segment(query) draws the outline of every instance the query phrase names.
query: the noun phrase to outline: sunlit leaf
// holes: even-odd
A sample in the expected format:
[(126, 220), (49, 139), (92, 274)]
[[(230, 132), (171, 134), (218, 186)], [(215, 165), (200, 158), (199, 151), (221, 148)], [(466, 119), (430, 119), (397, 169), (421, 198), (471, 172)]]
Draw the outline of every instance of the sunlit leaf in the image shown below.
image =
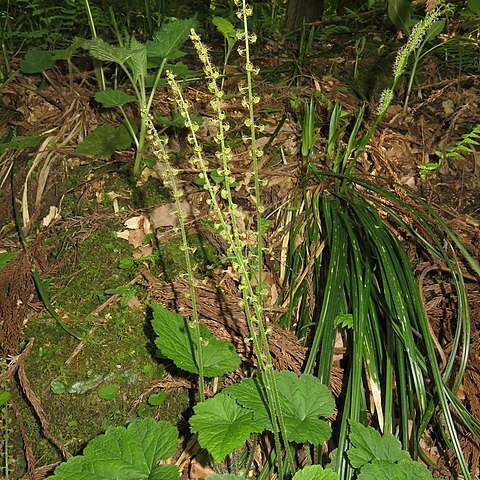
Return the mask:
[(212, 23), (216, 26), (217, 30), (229, 41), (234, 43), (236, 39), (236, 29), (228, 19), (221, 17), (216, 17), (212, 18)]
[(145, 77), (147, 73), (147, 52), (146, 45), (141, 43), (132, 36), (130, 43), (130, 49), (132, 54), (126, 63), (130, 69), (133, 75), (134, 80), (137, 81), (141, 76)]
[(168, 60), (174, 60), (185, 55), (185, 53), (179, 50), (190, 35), (190, 30), (195, 27), (196, 23), (195, 17), (189, 19), (175, 20), (167, 24), (159, 31), (155, 33), (151, 41), (147, 41), (147, 54), (151, 57), (159, 57)]
[[(307, 374), (297, 375), (293, 372), (283, 371), (275, 371), (274, 373), (278, 389), (280, 406), (282, 410), (287, 436), (290, 441), (302, 443), (320, 444), (331, 436), (331, 428), (321, 417), (327, 417), (333, 413), (335, 405), (333, 397), (328, 388), (315, 377)], [(224, 393), (237, 400), (239, 404), (253, 411), (255, 420), (262, 429), (273, 430), (267, 403), (259, 378), (251, 378), (225, 388)]]
[(348, 449), (348, 456), (353, 467), (360, 468), (367, 463), (377, 460), (386, 460), (392, 462), (397, 462), (403, 460), (407, 460), (410, 458), (408, 452), (402, 450), (401, 444), (396, 438), (389, 434), (382, 437), (379, 432), (372, 428), (366, 427), (357, 422), (350, 421), (350, 432), (349, 439), (352, 446)]
[[(177, 367), (189, 372), (198, 374), (198, 344), (195, 332), (187, 318), (163, 308), (156, 304), (152, 305), (153, 314), (152, 325), (157, 336), (155, 342), (162, 356), (171, 359)], [(200, 325), (203, 347), (203, 372), (206, 377), (215, 377), (234, 371), (240, 363), (240, 358), (231, 343), (225, 340), (219, 340), (212, 335), (205, 326)]]
[(335, 471), (325, 469), (319, 465), (311, 465), (313, 466), (308, 466), (296, 472), (292, 480), (338, 480), (338, 475)]
[(426, 467), (410, 460), (397, 463), (393, 463), (383, 460), (379, 460), (367, 465), (363, 468), (358, 476), (358, 480), (431, 480), (433, 477)]
[(133, 52), (129, 49), (125, 47), (120, 47), (111, 45), (107, 43), (101, 38), (97, 38), (85, 42), (84, 47), (89, 49), (91, 55), (95, 58), (99, 60), (113, 62), (122, 65), (132, 56)]
[(131, 423), (127, 428), (121, 427), (110, 427), (105, 434), (97, 437), (88, 444), (82, 455), (74, 457), (59, 466), (51, 478), (55, 480), (97, 480), (154, 478), (158, 480), (171, 480), (178, 478), (178, 470), (174, 471), (177, 476), (172, 476), (172, 464), (165, 470), (158, 465), (160, 461), (168, 459), (175, 453), (178, 443), (177, 439), (178, 433), (175, 427), (164, 421), (157, 422), (151, 418), (145, 418)]
[(253, 418), (253, 412), (238, 405), (234, 399), (222, 393), (214, 397), (196, 405), (194, 409), (195, 414), (190, 419), (191, 432), (198, 433), (198, 438), (200, 445), (204, 448), (219, 462), (227, 455), (231, 453), (236, 449), (242, 447), (252, 432), (258, 431), (257, 426)]

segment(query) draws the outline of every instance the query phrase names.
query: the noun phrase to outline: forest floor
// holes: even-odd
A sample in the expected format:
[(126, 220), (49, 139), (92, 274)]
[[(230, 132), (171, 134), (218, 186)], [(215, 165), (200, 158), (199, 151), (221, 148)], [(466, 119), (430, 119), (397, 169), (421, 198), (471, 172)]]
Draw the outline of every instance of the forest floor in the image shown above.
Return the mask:
[[(152, 300), (186, 315), (190, 310), (182, 251), (176, 234), (171, 196), (156, 168), (145, 168), (138, 182), (130, 178), (134, 149), (115, 152), (109, 161), (77, 155), (75, 146), (99, 124), (119, 124), (120, 116), (101, 110), (92, 98), (96, 91), (92, 71), (72, 77), (60, 67), (49, 72), (49, 82), (39, 75), (18, 75), (2, 89), (0, 100), (0, 136), (13, 128), (20, 134), (44, 134), (46, 139), (39, 148), (6, 152), (0, 161), (3, 175), (0, 196), (0, 251), (18, 254), (0, 272), (0, 355), (7, 360), (7, 375), (16, 382), (7, 421), (11, 478), (28, 478), (44, 478), (63, 457), (77, 453), (91, 439), (111, 425), (123, 425), (130, 417), (152, 415), (169, 419), (185, 430), (192, 389), (191, 379), (159, 364), (152, 340), (148, 306)], [(285, 41), (267, 43), (256, 54), (255, 61), (262, 69), (256, 89), (261, 99), (256, 114), (265, 127), (258, 144), (266, 150), (259, 173), (267, 182), (263, 195), (271, 228), (264, 238), (274, 257), (281, 248), (285, 226), (282, 208), (300, 190), (319, 187), (302, 183), (304, 167), (301, 151), (302, 105), (316, 95), (317, 157), (322, 158), (332, 103), (338, 101), (354, 117), (364, 98), (369, 102), (365, 123), (370, 124), (382, 89), (388, 85), (396, 52), (383, 47), (383, 41), (372, 33), (367, 39), (368, 51), (359, 62), (359, 77), (351, 79), (355, 63), (355, 43), (341, 35), (317, 46), (307, 65), (299, 65), (291, 53), (296, 48)], [(401, 104), (401, 91), (357, 165), (356, 172), (385, 178), (413, 189), (433, 206), (480, 262), (480, 152), (441, 162), (438, 154), (480, 122), (480, 76), (445, 68), (440, 57), (426, 56), (406, 112)], [(189, 165), (185, 129), (169, 127), (165, 130), (169, 137), (169, 149), (180, 171), (196, 271), (200, 279), (199, 311), (205, 324), (218, 336), (231, 339), (246, 362), (251, 356), (243, 340), (249, 334), (239, 308), (235, 277), (222, 259), (226, 250), (222, 240), (208, 226), (204, 191), (198, 184), (198, 173)], [(428, 317), (441, 345), (448, 349), (455, 320), (455, 297), (443, 275), (427, 275), (436, 265), (417, 261), (415, 266)], [(458, 397), (480, 418), (480, 285), (466, 273), (471, 311), (472, 329), (470, 363)], [(48, 295), (58, 315), (82, 340), (68, 334), (48, 313), (37, 294), (28, 259), (19, 240), (12, 207), (12, 195), (21, 210), (31, 258), (46, 284)], [(274, 327), (270, 340), (276, 366), (300, 371), (305, 349), (294, 335)], [(187, 83), (183, 90), (197, 115), (204, 117), (198, 134), (206, 151), (214, 151), (208, 93), (203, 82)], [(235, 133), (243, 122), (237, 91), (242, 78), (233, 68), (226, 82), (226, 107)], [(239, 135), (231, 135), (236, 174), (249, 169), (249, 157)], [(173, 118), (171, 94), (161, 88), (154, 100), (154, 113)], [(189, 454), (182, 465), (185, 478), (204, 478), (210, 471)], [(274, 306), (281, 288), (274, 262), (267, 262), (270, 306)], [(466, 436), (462, 441), (470, 463), (478, 465), (480, 446)], [(245, 206), (246, 217), (250, 204), (239, 190), (236, 201)], [(168, 394), (162, 403), (155, 394), (161, 390)], [(333, 391), (339, 395), (340, 387), (332, 380)], [(406, 245), (413, 262), (416, 253)], [(14, 164), (12, 183), (8, 170)]]

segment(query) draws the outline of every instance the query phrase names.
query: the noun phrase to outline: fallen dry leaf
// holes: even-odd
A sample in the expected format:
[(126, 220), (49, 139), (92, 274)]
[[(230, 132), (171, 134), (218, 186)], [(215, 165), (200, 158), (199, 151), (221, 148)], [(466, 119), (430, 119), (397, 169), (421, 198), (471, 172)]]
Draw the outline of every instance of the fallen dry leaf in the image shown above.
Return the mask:
[[(157, 207), (150, 211), (149, 217), (154, 229), (165, 227), (175, 227), (178, 223), (178, 217), (174, 201), (170, 203), (164, 204)], [(186, 213), (188, 219), (192, 219), (195, 213), (194, 209), (188, 201), (185, 200), (181, 202), (181, 206), (182, 210)]]

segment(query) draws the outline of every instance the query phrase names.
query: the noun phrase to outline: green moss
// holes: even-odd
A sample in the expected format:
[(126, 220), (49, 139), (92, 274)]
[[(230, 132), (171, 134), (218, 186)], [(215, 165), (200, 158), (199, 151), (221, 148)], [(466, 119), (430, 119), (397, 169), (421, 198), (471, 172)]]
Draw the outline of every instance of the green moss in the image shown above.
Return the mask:
[[(99, 204), (109, 211), (113, 211), (113, 199), (107, 194), (111, 192), (117, 195), (116, 201), (120, 209), (135, 208), (149, 208), (170, 200), (170, 194), (167, 188), (163, 187), (158, 179), (150, 177), (141, 185), (137, 185), (130, 177), (127, 170), (106, 173), (96, 172), (95, 181), (89, 182), (91, 170), (90, 164), (75, 168), (69, 174), (66, 188), (67, 192), (62, 203), (62, 212), (65, 217), (82, 214), (89, 211), (98, 211)], [(90, 187), (85, 189), (80, 197), (78, 190), (86, 185)]]
[[(85, 346), (72, 362), (65, 364), (79, 342), (65, 334), (53, 320), (42, 316), (30, 322), (25, 331), (25, 338), (35, 338), (35, 344), (26, 361), (26, 372), (32, 388), (45, 411), (52, 433), (73, 453), (79, 453), (86, 443), (112, 425), (124, 425), (128, 420), (128, 412), (137, 397), (148, 388), (155, 377), (159, 365), (153, 354), (154, 348), (146, 333), (149, 328), (144, 310), (115, 305), (102, 312), (105, 323), (96, 324), (85, 339)], [(15, 401), (21, 408), (35, 457), (44, 465), (60, 460), (58, 452), (42, 435), (29, 407), (20, 396), (16, 395)], [(163, 418), (175, 424), (180, 421), (189, 404), (188, 392), (183, 391), (168, 393), (166, 402), (160, 407)], [(16, 428), (12, 433), (11, 455), (16, 472), (12, 478), (20, 478), (24, 468), (21, 439)], [(113, 385), (117, 387), (117, 394), (114, 400), (102, 400), (96, 392), (104, 385)], [(68, 393), (68, 389), (82, 389), (95, 379), (101, 379), (83, 393)], [(65, 393), (53, 393), (52, 382), (65, 385)], [(147, 407), (142, 414), (157, 414), (157, 407)]]
[(149, 177), (146, 182), (143, 183), (139, 186), (134, 186), (132, 189), (132, 198), (133, 206), (137, 208), (150, 208), (161, 204), (167, 201), (171, 201), (171, 196), (169, 190), (161, 185), (161, 183), (156, 178)]
[[(157, 263), (157, 267), (165, 280), (169, 281), (186, 272), (186, 264), (183, 250), (181, 249), (182, 245), (181, 240), (174, 240), (159, 246), (159, 258)], [(219, 265), (219, 259), (213, 246), (201, 235), (190, 235), (188, 238), (189, 245), (195, 250), (191, 257), (192, 265), (196, 275), (201, 276), (205, 276), (209, 270)]]
[[(128, 284), (135, 274), (135, 262), (131, 269), (119, 269), (120, 260), (132, 258), (132, 248), (125, 240), (117, 238), (115, 233), (125, 227), (116, 221), (110, 221), (98, 227), (87, 221), (82, 226), (60, 229), (50, 235), (46, 242), (50, 247), (51, 263), (58, 261), (62, 266), (49, 281), (48, 290), (52, 302), (67, 325), (83, 336), (85, 345), (79, 354), (69, 363), (65, 363), (77, 346), (79, 341), (65, 333), (53, 318), (43, 314), (29, 321), (24, 333), (24, 338), (35, 338), (35, 344), (26, 361), (26, 371), (32, 388), (46, 414), (51, 431), (73, 454), (79, 453), (88, 442), (111, 425), (123, 425), (129, 420), (128, 413), (133, 403), (158, 377), (158, 367), (150, 324), (144, 308), (128, 308), (127, 299), (134, 294), (144, 305), (148, 293), (139, 286)], [(42, 464), (52, 463), (60, 460), (59, 453), (43, 435), (30, 406), (18, 392), (14, 398), (22, 413), (35, 458)], [(157, 259), (151, 273), (165, 272), (164, 278), (173, 279), (185, 271), (185, 262), (180, 242), (176, 240), (159, 246), (154, 255)], [(159, 407), (148, 406), (146, 399), (142, 406), (141, 415), (159, 415), (175, 423), (183, 423), (183, 415), (190, 405), (188, 393), (184, 389), (168, 393), (165, 403)], [(192, 258), (198, 276), (206, 274), (210, 266), (219, 264), (215, 250), (201, 235), (190, 235), (189, 240), (195, 251)], [(21, 437), (17, 428), (12, 428), (11, 439), (12, 478), (20, 478), (26, 471)], [(103, 400), (98, 395), (99, 388), (110, 384), (118, 388), (115, 400)], [(96, 315), (92, 312), (110, 296), (107, 292), (120, 294), (120, 299)]]
[[(119, 262), (124, 257), (131, 257), (132, 247), (124, 240), (116, 237), (116, 232), (124, 227), (116, 222), (110, 222), (91, 232), (79, 245), (75, 253), (51, 282), (49, 292), (54, 304), (70, 317), (77, 317), (79, 322), (85, 316), (89, 314), (102, 302), (106, 299), (105, 290), (127, 284), (131, 277), (131, 271), (119, 269)], [(52, 245), (65, 244), (67, 249), (73, 248), (69, 245), (71, 236), (78, 237), (78, 232), (62, 231), (57, 235), (49, 238), (48, 243)]]

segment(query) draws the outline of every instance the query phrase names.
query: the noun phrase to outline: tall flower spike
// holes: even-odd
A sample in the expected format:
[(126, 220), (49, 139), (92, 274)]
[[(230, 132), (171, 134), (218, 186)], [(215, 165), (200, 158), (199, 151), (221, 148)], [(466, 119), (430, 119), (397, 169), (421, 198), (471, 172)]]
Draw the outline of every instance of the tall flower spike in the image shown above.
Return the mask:
[(404, 72), (409, 58), (413, 51), (421, 45), (423, 39), (434, 22), (438, 19), (441, 14), (441, 10), (437, 9), (429, 13), (414, 26), (408, 39), (406, 44), (399, 51), (395, 60), (394, 67), (394, 77), (397, 81)]

